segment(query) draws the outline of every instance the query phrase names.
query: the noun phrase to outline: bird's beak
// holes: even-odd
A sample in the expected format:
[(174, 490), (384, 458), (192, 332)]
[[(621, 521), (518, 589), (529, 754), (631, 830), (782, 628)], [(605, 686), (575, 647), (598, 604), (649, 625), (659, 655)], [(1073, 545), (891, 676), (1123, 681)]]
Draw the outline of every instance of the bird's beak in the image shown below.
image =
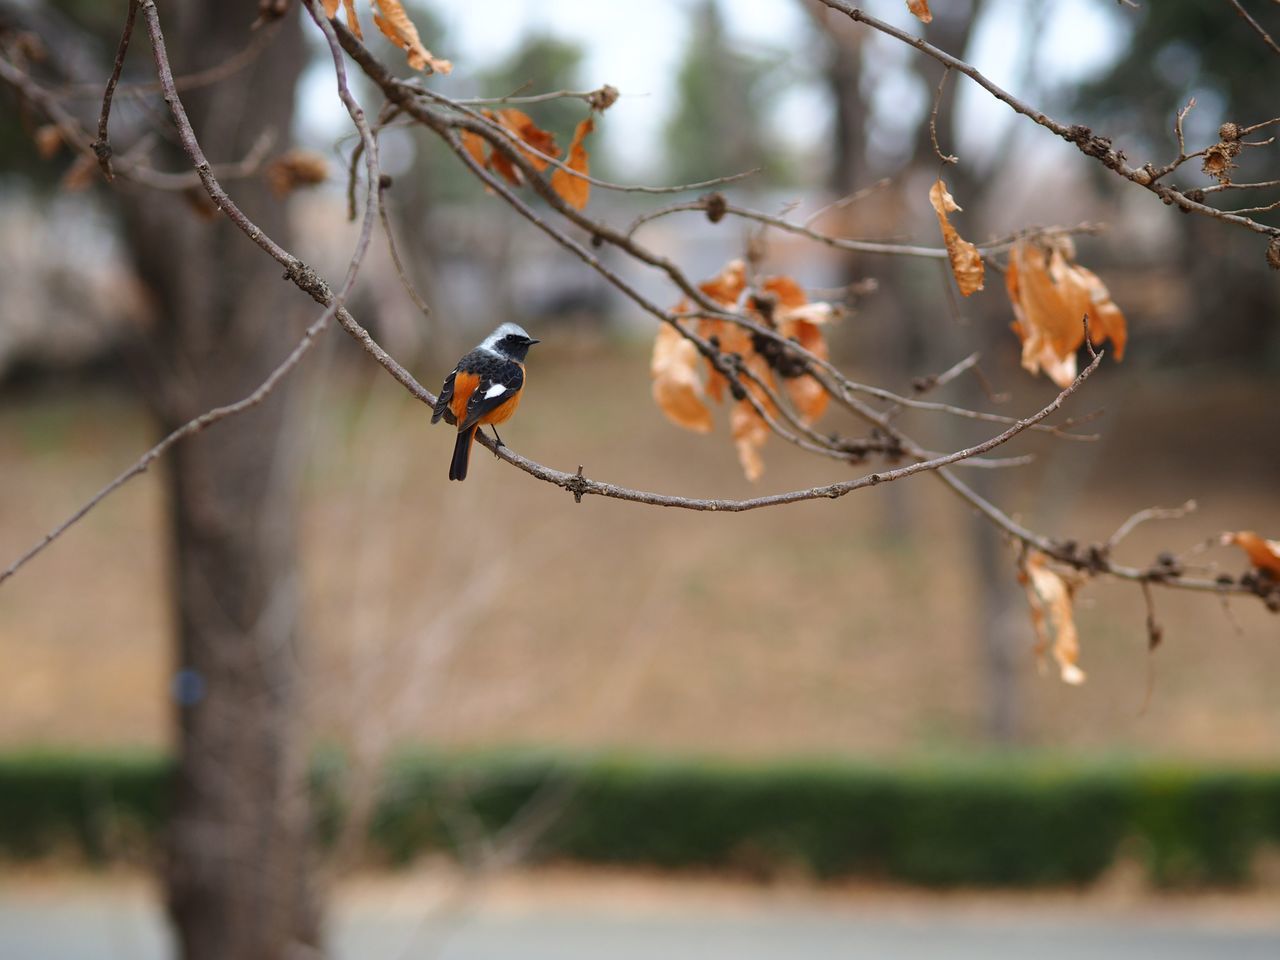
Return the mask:
[(531, 346), (542, 342), (541, 340), (533, 338), (529, 338), (528, 345)]

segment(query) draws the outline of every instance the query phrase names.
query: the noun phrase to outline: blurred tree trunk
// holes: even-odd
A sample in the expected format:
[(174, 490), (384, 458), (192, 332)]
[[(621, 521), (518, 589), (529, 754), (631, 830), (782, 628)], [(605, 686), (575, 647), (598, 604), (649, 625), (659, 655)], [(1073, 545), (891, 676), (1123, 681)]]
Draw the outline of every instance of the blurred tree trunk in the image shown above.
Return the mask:
[[(938, 325), (937, 288), (927, 281), (927, 272), (918, 261), (894, 260), (877, 262), (872, 270), (891, 278), (877, 296), (879, 313), (889, 319), (882, 342), (877, 344), (877, 373), (889, 387), (903, 387), (911, 376), (941, 371), (975, 348), (990, 358), (1007, 332), (1007, 324), (990, 313), (990, 303), (965, 302), (961, 308), (969, 323)], [(968, 522), (981, 615), (976, 629), (984, 675), (985, 734), (995, 742), (1015, 742), (1023, 736), (1017, 651), (1023, 622), (1020, 597), (1001, 535), (988, 521), (976, 514)], [(826, 77), (835, 107), (835, 145), (830, 181), (833, 192), (843, 196), (867, 185), (874, 174), (865, 150), (869, 112), (862, 85), (862, 60), (866, 31), (820, 16), (818, 20), (832, 42)], [(918, 57), (910, 63), (928, 89), (928, 107), (917, 128), (910, 159), (896, 176), (896, 189), (918, 189), (926, 177), (943, 176), (955, 196), (975, 214), (984, 208), (979, 202), (989, 173), (970, 163), (943, 165), (936, 155), (928, 120), (944, 67), (928, 57)], [(938, 6), (924, 36), (940, 48), (964, 57), (986, 0)], [(936, 132), (943, 153), (955, 151), (959, 124), (954, 104), (961, 77), (951, 76), (939, 102)], [(885, 519), (889, 535), (897, 539), (912, 535), (907, 487), (894, 484), (887, 493)], [(964, 479), (983, 495), (1000, 501), (1005, 483), (995, 472), (971, 472)], [(951, 389), (963, 392), (958, 401), (971, 407), (986, 402), (974, 378), (965, 378)], [(847, 280), (855, 280), (864, 264), (856, 255), (849, 255), (846, 268)], [(903, 197), (899, 209), (919, 208), (924, 197)], [(1000, 283), (999, 275), (991, 274), (987, 283)], [(944, 273), (939, 282), (951, 283)]]
[[(1009, 553), (1001, 533), (985, 518), (973, 511), (968, 520), (976, 593), (980, 600), (975, 640), (980, 645), (983, 670), (984, 733), (993, 743), (1015, 743), (1024, 737), (1018, 650), (1025, 636), (1025, 616)], [(986, 298), (960, 302), (960, 316), (941, 330), (927, 302), (917, 302), (908, 315), (929, 319), (912, 330), (910, 355), (924, 366), (923, 372), (939, 372), (975, 349), (989, 362), (1007, 343), (1007, 320), (1000, 298)], [(963, 158), (959, 164), (944, 165), (936, 153), (927, 113), (918, 129), (910, 167), (945, 179), (951, 192), (970, 213), (975, 237), (986, 236), (981, 218), (991, 198), (987, 189), (992, 171)], [(925, 34), (931, 43), (964, 59), (986, 0), (971, 0), (938, 8)], [(945, 155), (957, 150), (960, 120), (955, 107), (962, 76), (950, 76), (939, 100), (935, 129), (939, 148)], [(969, 471), (962, 478), (981, 495), (996, 502), (1006, 501), (1010, 485), (1000, 471)], [(930, 112), (945, 68), (930, 58), (920, 57), (913, 62), (928, 90)], [(966, 376), (953, 387), (960, 404), (978, 409), (988, 402), (975, 378)], [(909, 292), (919, 287), (910, 283), (910, 264), (902, 263), (900, 275), (892, 287)], [(989, 269), (986, 284), (1000, 287), (1001, 276)], [(956, 422), (952, 447), (962, 443), (961, 425)], [(941, 284), (952, 284), (943, 267)]]
[[(310, 882), (306, 759), (299, 729), (300, 675), (296, 654), (298, 615), (296, 535), (298, 449), (287, 430), (288, 380), (264, 404), (175, 446), (167, 479), (177, 668), (173, 687), (178, 713), (178, 766), (166, 875), (170, 913), (187, 960), (268, 960), (305, 955), (318, 941), (318, 908)], [(277, 266), (222, 217), (202, 218), (179, 196), (148, 194), (126, 205), (132, 253), (156, 303), (154, 406), (164, 432), (202, 411), (249, 393), (284, 356), (299, 336), (301, 319)], [(183, 94), (194, 127), (213, 163), (241, 158), (268, 129), (282, 142), (290, 135), (295, 85), (304, 59), (296, 6), (263, 56), (221, 81)], [(165, 33), (175, 73), (198, 71), (223, 62), (248, 43), (259, 0), (227, 0), (221, 3), (168, 4)], [(285, 206), (256, 178), (228, 184), (237, 201), (265, 231), (288, 247), (290, 239)], [(171, 146), (174, 169), (186, 160)]]

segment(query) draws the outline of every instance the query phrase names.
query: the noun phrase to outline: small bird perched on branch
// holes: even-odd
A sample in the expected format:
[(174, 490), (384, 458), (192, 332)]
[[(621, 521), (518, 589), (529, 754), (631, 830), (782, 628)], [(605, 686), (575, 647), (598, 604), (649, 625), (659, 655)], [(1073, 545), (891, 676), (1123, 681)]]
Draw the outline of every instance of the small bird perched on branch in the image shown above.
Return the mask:
[[(529, 347), (540, 342), (515, 323), (507, 322), (502, 324), (473, 350), (463, 356), (444, 382), (433, 410), (432, 424), (443, 418), (450, 424), (457, 424), (458, 432), (449, 474), (449, 480), (464, 480), (467, 475), (470, 451), (476, 430), (482, 425), (496, 425), (509, 419), (518, 407), (524, 384), (525, 360)], [(503, 442), (494, 427), (493, 432), (499, 446)]]

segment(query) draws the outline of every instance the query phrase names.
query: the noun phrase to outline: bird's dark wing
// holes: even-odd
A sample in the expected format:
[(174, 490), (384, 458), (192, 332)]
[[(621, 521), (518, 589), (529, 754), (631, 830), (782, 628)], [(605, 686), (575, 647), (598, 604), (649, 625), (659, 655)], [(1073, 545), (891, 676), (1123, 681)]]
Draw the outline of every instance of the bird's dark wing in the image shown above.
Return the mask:
[(522, 365), (514, 361), (495, 357), (491, 362), (484, 363), (475, 371), (480, 377), (480, 381), (470, 396), (465, 417), (459, 429), (464, 430), (476, 424), (487, 414), (508, 402), (523, 387), (524, 377)]
[(449, 424), (457, 423), (449, 407), (453, 398), (455, 378), (458, 371), (456, 367), (445, 380), (433, 409), (431, 423), (437, 423), (443, 416)]

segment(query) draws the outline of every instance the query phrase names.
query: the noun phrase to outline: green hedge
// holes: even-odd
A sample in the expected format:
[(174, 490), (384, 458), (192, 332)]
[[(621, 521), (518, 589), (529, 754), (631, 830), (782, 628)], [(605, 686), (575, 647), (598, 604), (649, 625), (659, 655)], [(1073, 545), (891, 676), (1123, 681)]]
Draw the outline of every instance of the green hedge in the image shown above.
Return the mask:
[[(1145, 858), (1153, 882), (1164, 885), (1223, 885), (1247, 882), (1255, 856), (1267, 844), (1280, 844), (1280, 771), (1227, 771), (1144, 765), (1079, 766), (1021, 759), (929, 766), (880, 766), (825, 763), (755, 765), (634, 758), (566, 758), (534, 753), (458, 756), (418, 754), (398, 758), (388, 772), (371, 829), (370, 846), (389, 863), (405, 863), (428, 851), (449, 850), (476, 832), (497, 834), (518, 818), (553, 814), (536, 834), (533, 859), (669, 868), (727, 869), (756, 876), (801, 870), (821, 878), (880, 877), (928, 885), (1079, 885), (1094, 880), (1124, 851)], [(94, 860), (111, 852), (110, 838), (125, 824), (154, 842), (163, 824), (168, 766), (162, 759), (20, 756), (0, 760), (0, 856), (31, 857), (71, 848)], [(330, 754), (316, 765), (322, 835), (331, 835), (340, 817), (342, 762)]]
[(123, 836), (154, 840), (164, 823), (169, 763), (154, 755), (84, 755), (19, 754), (0, 757), (0, 856), (18, 860), (68, 853), (97, 862), (108, 858), (120, 846), (114, 841)]

